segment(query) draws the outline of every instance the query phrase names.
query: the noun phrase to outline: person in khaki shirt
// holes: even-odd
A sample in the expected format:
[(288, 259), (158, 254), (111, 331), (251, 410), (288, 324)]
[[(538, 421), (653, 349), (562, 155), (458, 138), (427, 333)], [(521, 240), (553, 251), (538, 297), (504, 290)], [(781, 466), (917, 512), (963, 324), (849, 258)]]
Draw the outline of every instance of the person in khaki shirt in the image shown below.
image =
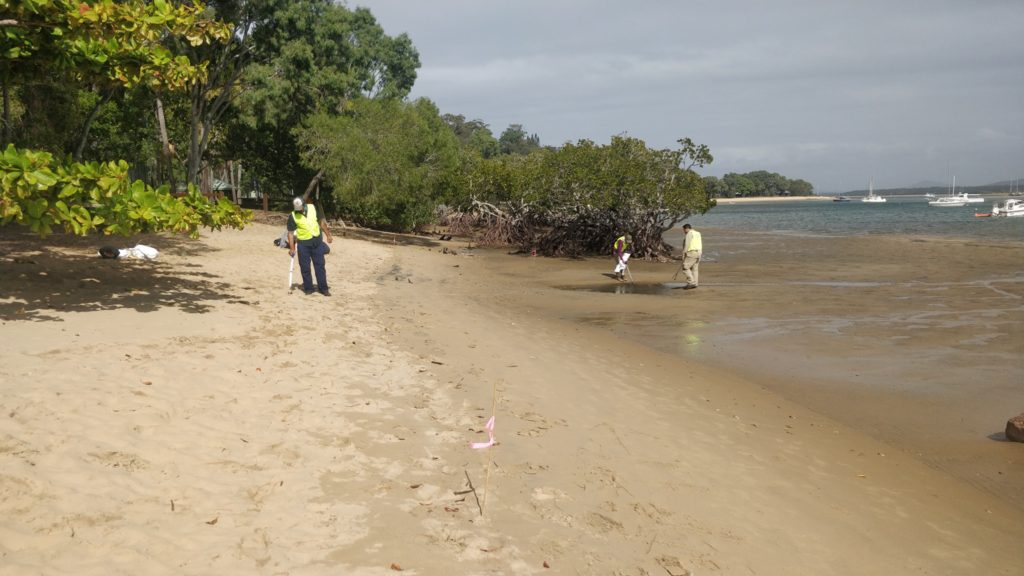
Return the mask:
[(683, 230), (685, 235), (683, 248), (684, 256), (681, 268), (685, 275), (688, 283), (682, 288), (686, 289), (694, 289), (698, 287), (698, 282), (699, 264), (702, 253), (702, 242), (701, 233), (693, 228), (689, 223), (683, 224)]

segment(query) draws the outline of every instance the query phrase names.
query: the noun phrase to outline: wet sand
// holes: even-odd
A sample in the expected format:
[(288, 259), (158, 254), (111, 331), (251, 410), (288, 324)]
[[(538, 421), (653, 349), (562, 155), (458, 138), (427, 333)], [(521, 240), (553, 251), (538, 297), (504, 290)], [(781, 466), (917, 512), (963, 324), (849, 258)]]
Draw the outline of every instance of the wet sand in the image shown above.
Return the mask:
[(604, 329), (641, 345), (728, 371), (867, 434), (1024, 509), (1024, 446), (1004, 441), (1005, 421), (1024, 409), (1024, 244), (902, 237), (805, 237), (705, 229), (706, 254), (701, 266), (701, 288), (691, 291), (677, 289), (686, 279), (673, 277), (679, 264), (631, 262), (635, 285), (608, 279), (608, 260), (540, 261), (495, 256), (486, 260), (494, 271), (509, 278), (532, 276), (549, 289), (530, 293), (523, 301), (540, 314), (549, 314)]

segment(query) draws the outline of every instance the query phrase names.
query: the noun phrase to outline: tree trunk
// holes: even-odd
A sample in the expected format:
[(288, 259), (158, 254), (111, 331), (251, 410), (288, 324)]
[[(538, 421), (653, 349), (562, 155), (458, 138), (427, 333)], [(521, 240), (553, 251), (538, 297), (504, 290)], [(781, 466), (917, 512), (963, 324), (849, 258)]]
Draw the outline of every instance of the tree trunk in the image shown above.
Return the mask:
[(176, 185), (174, 179), (173, 160), (174, 154), (168, 136), (167, 132), (164, 112), (161, 98), (157, 95), (156, 100), (156, 113), (160, 139), (161, 143), (160, 164), (164, 173), (158, 175), (160, 178), (165, 179), (170, 186), (172, 194), (177, 192)]
[(308, 202), (310, 195), (317, 187), (320, 181), (324, 177), (324, 172), (321, 168), (313, 178), (308, 185), (302, 197), (304, 202)]
[(88, 136), (93, 122), (98, 115), (102, 106), (110, 100), (113, 94), (113, 89), (112, 89), (101, 95), (100, 100), (97, 102), (87, 117), (82, 128), (80, 139), (73, 156), (74, 161), (80, 162), (86, 145), (88, 140)]
[(164, 113), (162, 103), (162, 99), (158, 96), (155, 101), (156, 105), (156, 111), (158, 126), (160, 134), (161, 146), (162, 152), (165, 156), (170, 155), (170, 146), (166, 126)]
[(204, 108), (202, 98), (202, 86), (196, 84), (192, 90), (192, 97), (190, 121), (190, 134), (189, 151), (187, 161), (187, 182), (193, 184), (199, 184), (199, 177), (201, 162), (201, 156), (202, 152), (200, 144), (202, 136), (202, 117)]
[(232, 191), (232, 201), (237, 205), (241, 205), (241, 192), (240, 188), (242, 175), (242, 165), (241, 161), (229, 161), (228, 163), (230, 175), (230, 183)]
[(3, 123), (0, 145), (5, 148), (11, 140), (10, 135), (10, 100), (8, 76), (5, 70), (2, 89), (3, 106), (2, 117), (2, 125)]

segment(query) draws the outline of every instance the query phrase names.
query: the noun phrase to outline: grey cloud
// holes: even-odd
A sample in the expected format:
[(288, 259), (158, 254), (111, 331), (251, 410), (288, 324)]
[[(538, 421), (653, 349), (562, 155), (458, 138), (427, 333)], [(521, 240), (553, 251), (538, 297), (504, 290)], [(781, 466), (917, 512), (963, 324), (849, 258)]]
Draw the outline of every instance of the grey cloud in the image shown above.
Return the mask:
[(408, 32), (424, 62), (412, 97), (430, 97), (444, 111), (487, 121), (496, 133), (517, 122), (549, 145), (586, 138), (601, 142), (625, 132), (657, 147), (670, 147), (683, 135), (709, 145), (716, 159), (705, 174), (765, 169), (812, 181), (819, 191), (833, 191), (861, 187), (872, 170), (878, 185), (903, 186), (923, 180), (941, 180), (951, 171), (958, 172), (958, 181), (977, 184), (1023, 176), (1019, 168), (1024, 155), (1024, 108), (1018, 104), (1024, 91), (1024, 2), (1006, 1), (905, 0), (900, 2), (815, 0), (735, 1), (521, 1), (513, 3), (460, 0), (416, 3), (374, 0), (357, 2), (370, 8), (389, 34)]

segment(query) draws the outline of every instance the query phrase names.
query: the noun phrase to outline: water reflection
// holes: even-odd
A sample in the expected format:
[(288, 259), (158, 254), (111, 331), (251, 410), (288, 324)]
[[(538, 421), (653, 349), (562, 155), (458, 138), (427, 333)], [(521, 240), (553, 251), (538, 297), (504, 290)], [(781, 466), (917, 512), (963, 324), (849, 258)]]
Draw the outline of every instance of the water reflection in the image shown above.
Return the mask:
[(677, 282), (655, 283), (637, 283), (620, 282), (616, 283), (576, 286), (562, 286), (558, 289), (566, 290), (621, 294), (669, 295), (680, 292), (685, 283)]
[(656, 317), (642, 313), (630, 313), (628, 314), (595, 314), (575, 318), (580, 322), (612, 331), (620, 336), (645, 345), (660, 351), (691, 358), (701, 358), (711, 350), (705, 346), (709, 341), (708, 332), (712, 327), (712, 323), (701, 320), (685, 320), (675, 316)]

